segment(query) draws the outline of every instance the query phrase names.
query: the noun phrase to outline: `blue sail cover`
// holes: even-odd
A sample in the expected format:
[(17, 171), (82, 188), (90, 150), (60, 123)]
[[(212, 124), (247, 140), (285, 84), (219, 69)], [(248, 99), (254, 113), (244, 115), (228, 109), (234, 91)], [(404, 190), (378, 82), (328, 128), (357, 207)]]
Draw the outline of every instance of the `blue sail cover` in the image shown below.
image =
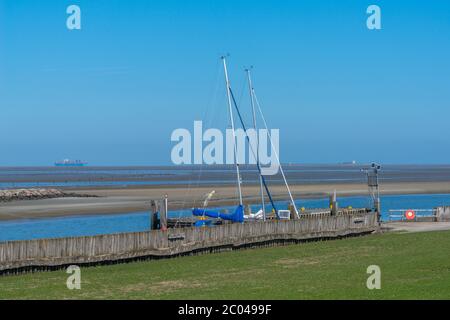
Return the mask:
[(194, 224), (194, 226), (199, 227), (207, 226), (211, 226), (212, 224), (212, 220), (197, 220)]
[(244, 210), (242, 205), (240, 205), (236, 208), (234, 213), (222, 213), (215, 211), (196, 208), (193, 209), (193, 215), (196, 216), (205, 216), (213, 218), (218, 218), (235, 222), (243, 222), (244, 220)]

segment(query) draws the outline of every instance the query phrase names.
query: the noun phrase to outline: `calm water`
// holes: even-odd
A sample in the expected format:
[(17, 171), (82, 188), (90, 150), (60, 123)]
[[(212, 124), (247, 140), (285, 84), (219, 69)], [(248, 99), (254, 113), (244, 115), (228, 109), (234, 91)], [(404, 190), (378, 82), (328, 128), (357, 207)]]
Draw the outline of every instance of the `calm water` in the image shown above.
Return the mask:
[[(73, 187), (92, 187), (111, 186), (118, 187), (156, 185), (182, 185), (190, 183), (185, 180), (144, 180), (142, 181), (130, 180), (118, 181), (60, 181), (54, 182), (50, 181), (44, 182), (0, 182), (0, 189), (32, 188), (62, 187), (70, 188)], [(221, 180), (208, 180), (206, 181), (195, 181), (195, 185), (210, 184), (224, 184), (228, 182)], [(253, 179), (247, 182), (257, 183), (260, 180)], [(230, 181), (227, 183), (234, 183), (234, 181)], [(283, 182), (280, 180), (276, 182)]]
[[(27, 220), (23, 220), (0, 222), (0, 241), (18, 240), (75, 236), (82, 236), (111, 233), (145, 231), (150, 229), (150, 216), (148, 212), (137, 212), (133, 213), (112, 215), (83, 216)], [(430, 209), (437, 206), (450, 205), (450, 194), (428, 194), (426, 195), (395, 195), (382, 197), (382, 209), (383, 217), (385, 220), (389, 209)], [(369, 206), (369, 201), (367, 197), (356, 196), (354, 197), (344, 197), (338, 198), (340, 207), (365, 207)], [(328, 199), (310, 199), (297, 202), (298, 207), (313, 208), (323, 208), (328, 206)], [(191, 210), (169, 211), (170, 217), (187, 216), (191, 216)], [(287, 202), (277, 202), (278, 209), (287, 207)], [(259, 210), (258, 206), (253, 206), (252, 211)], [(232, 211), (232, 207), (224, 207)]]
[[(142, 167), (0, 167), (0, 189), (11, 188), (46, 187), (66, 187), (156, 185), (161, 184), (184, 185), (235, 183), (236, 179), (234, 166), (226, 166), (188, 166)], [(294, 164), (283, 166), (290, 184), (305, 184), (335, 182), (350, 183), (366, 183), (366, 176), (360, 171), (365, 165), (357, 164), (353, 165), (337, 164), (331, 165)], [(380, 181), (401, 182), (450, 181), (450, 165), (384, 165), (380, 173)], [(259, 183), (256, 167), (242, 165), (241, 169), (242, 179), (247, 183)], [(276, 176), (266, 176), (267, 182), (279, 184), (283, 181), (279, 172)]]

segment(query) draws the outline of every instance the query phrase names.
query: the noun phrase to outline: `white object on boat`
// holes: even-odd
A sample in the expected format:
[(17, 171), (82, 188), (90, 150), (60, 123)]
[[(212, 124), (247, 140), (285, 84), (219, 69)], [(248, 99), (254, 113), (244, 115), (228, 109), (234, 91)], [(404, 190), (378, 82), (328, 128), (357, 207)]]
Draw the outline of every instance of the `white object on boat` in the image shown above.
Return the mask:
[(290, 210), (278, 210), (278, 213), (279, 219), (284, 220), (290, 220), (290, 212), (291, 214)]
[(256, 220), (260, 220), (264, 219), (264, 213), (262, 209), (261, 208), (258, 212), (254, 213), (249, 213), (248, 215), (244, 215), (244, 219)]

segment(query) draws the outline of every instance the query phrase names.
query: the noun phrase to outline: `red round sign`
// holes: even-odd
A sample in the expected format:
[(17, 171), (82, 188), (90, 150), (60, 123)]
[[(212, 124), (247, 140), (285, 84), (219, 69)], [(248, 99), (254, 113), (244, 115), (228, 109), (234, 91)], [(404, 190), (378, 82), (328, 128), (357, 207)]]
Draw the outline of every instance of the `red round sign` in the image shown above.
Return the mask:
[(415, 211), (413, 210), (408, 210), (405, 212), (405, 216), (407, 220), (411, 220), (415, 219)]

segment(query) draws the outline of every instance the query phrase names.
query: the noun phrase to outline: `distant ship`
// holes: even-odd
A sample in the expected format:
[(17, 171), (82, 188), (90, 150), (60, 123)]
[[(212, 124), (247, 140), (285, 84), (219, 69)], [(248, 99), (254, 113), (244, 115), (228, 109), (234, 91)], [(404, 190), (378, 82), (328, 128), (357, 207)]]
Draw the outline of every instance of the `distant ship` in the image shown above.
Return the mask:
[(84, 166), (88, 164), (87, 162), (79, 160), (75, 160), (65, 159), (64, 160), (55, 162), (54, 165), (57, 166)]

